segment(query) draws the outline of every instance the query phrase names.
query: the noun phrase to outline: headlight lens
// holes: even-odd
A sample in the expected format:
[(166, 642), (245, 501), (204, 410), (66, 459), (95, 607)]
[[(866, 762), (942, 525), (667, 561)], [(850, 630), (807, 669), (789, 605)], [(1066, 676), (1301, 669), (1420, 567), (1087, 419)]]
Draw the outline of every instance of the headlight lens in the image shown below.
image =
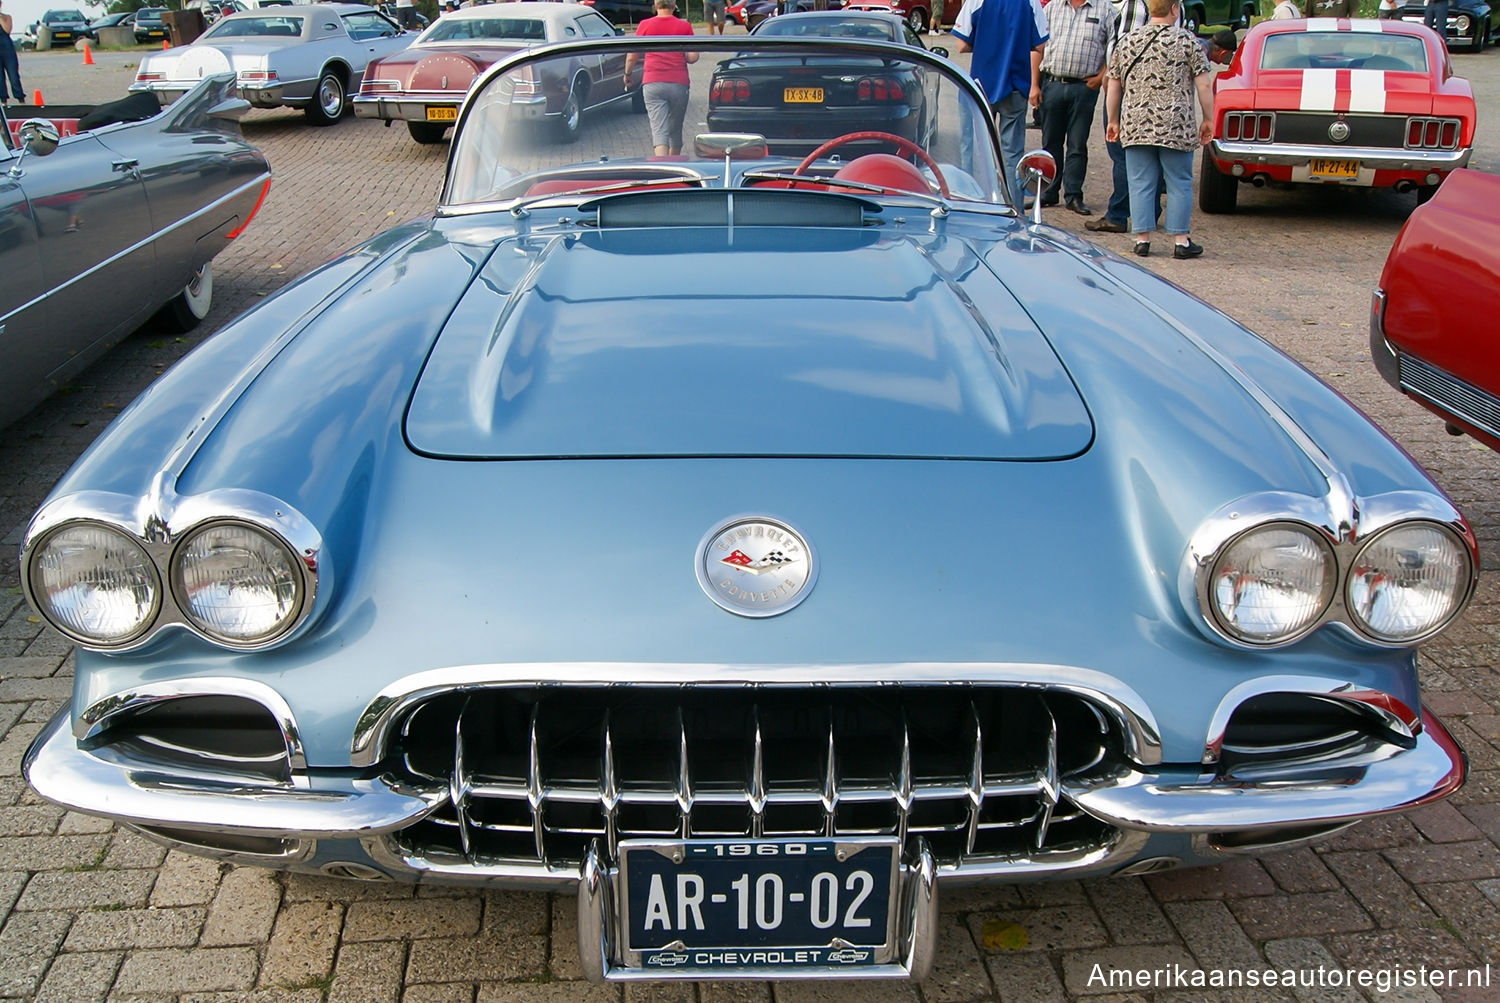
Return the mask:
[(1214, 564), (1209, 585), (1210, 603), (1221, 627), (1233, 637), (1252, 644), (1272, 644), (1290, 640), (1317, 622), (1331, 603), (1336, 587), (1334, 562), (1329, 547), (1308, 528), (1290, 524), (1273, 524), (1249, 530), (1225, 547)]
[(1468, 591), (1472, 571), (1466, 547), (1448, 531), (1432, 523), (1410, 523), (1385, 530), (1370, 540), (1357, 554), (1350, 571), (1346, 601), (1351, 616), (1370, 634), (1385, 641), (1408, 642), (1435, 632), (1461, 608)]
[(126, 643), (143, 633), (155, 619), (159, 608), (161, 588), (155, 567), (141, 545), (119, 531), (95, 524), (79, 524), (64, 528), (50, 535), (36, 551), (31, 561), (30, 578), (32, 594), (41, 613), (62, 632), (85, 644), (114, 645)]
[(279, 538), (258, 528), (238, 523), (215, 523), (196, 531), (180, 545), (174, 559), (174, 585), (182, 613), (200, 630), (212, 639), (235, 645), (255, 645), (272, 640), (295, 624), (302, 600), (302, 579), (293, 553)]

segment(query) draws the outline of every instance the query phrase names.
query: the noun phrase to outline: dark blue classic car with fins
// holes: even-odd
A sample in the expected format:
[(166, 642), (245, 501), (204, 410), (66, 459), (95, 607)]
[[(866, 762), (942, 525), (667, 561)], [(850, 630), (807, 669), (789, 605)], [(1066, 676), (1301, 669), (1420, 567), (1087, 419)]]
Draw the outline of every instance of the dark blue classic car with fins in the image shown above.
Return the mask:
[[(26, 597), (77, 648), (74, 698), (30, 747), (24, 773), (43, 798), (124, 823), (169, 845), (229, 860), (359, 879), (561, 890), (578, 895), (582, 967), (595, 980), (922, 977), (936, 954), (939, 892), (945, 885), (1134, 874), (1298, 846), (1367, 818), (1435, 802), (1464, 782), (1465, 755), (1420, 699), (1417, 649), (1461, 614), (1476, 583), (1476, 542), (1462, 515), (1407, 455), (1336, 393), (1230, 318), (1134, 263), (1015, 213), (983, 95), (944, 58), (887, 41), (696, 38), (580, 41), (512, 55), (477, 80), (461, 109), (436, 212), (383, 234), (301, 278), (228, 326), (159, 380), (64, 477), (30, 522), (21, 550)], [(758, 52), (786, 65), (783, 100), (803, 124), (819, 99), (803, 68), (830, 62), (870, 66), (871, 122), (879, 121), (879, 79), (930, 75), (936, 96), (920, 140), (851, 126), (844, 107), (807, 153), (776, 155), (761, 134), (704, 130), (715, 69)], [(530, 126), (548, 61), (641, 51), (689, 72), (681, 155), (651, 156), (674, 140), (670, 119), (602, 111), (567, 145)]]

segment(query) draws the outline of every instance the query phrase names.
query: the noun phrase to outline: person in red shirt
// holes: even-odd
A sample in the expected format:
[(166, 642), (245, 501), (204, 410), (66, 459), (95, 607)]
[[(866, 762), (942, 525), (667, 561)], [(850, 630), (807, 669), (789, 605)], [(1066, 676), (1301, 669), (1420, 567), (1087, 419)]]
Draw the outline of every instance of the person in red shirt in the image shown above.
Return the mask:
[[(643, 62), (640, 84), (652, 135), (653, 153), (657, 157), (681, 154), (683, 125), (688, 101), (689, 81), (687, 64), (697, 62), (697, 52), (667, 52), (630, 53), (626, 58), (626, 87), (635, 86), (633, 72), (638, 60)], [(670, 36), (694, 34), (691, 24), (675, 15), (675, 0), (654, 0), (655, 16), (644, 20), (637, 26), (636, 36)]]

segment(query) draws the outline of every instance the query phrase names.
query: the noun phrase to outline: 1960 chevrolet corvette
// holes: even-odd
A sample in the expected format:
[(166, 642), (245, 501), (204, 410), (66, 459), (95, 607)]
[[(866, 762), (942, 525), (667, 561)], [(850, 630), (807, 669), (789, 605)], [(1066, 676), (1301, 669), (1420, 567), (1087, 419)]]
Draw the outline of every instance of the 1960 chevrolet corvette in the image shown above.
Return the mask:
[[(29, 750), (25, 775), (42, 796), (211, 856), (348, 877), (576, 890), (584, 968), (596, 979), (921, 976), (931, 965), (940, 884), (1138, 873), (1293, 845), (1452, 793), (1465, 777), (1464, 755), (1418, 695), (1415, 648), (1459, 615), (1476, 582), (1475, 540), (1459, 511), (1395, 444), (1322, 383), (1232, 320), (1136, 265), (1012, 212), (983, 95), (942, 57), (888, 42), (704, 37), (573, 42), (507, 57), (478, 79), (461, 109), (437, 213), (387, 232), (302, 278), (222, 331), (149, 389), (68, 473), (32, 520), (22, 547), (26, 596), (78, 649), (73, 700)], [(924, 143), (846, 125), (801, 157), (772, 156), (762, 135), (704, 132), (716, 66), (749, 51), (790, 56), (780, 100), (800, 106), (864, 99), (883, 122), (915, 67), (939, 85)], [(647, 48), (667, 70), (692, 50), (683, 155), (655, 159), (648, 117), (604, 109), (566, 146), (527, 128), (548, 63)], [(857, 53), (865, 76), (809, 87), (799, 69)]]

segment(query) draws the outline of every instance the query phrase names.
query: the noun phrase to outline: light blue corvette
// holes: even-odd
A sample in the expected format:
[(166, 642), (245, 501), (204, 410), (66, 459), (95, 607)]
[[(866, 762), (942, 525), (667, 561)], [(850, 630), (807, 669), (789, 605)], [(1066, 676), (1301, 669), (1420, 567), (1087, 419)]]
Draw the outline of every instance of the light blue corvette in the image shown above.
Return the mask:
[[(585, 115), (576, 144), (554, 145), (536, 117), (558, 62), (642, 49), (635, 39), (583, 41), (511, 57), (480, 78), (464, 103), (437, 214), (386, 233), (301, 279), (228, 327), (150, 388), (83, 457), (37, 513), (22, 546), (25, 590), (40, 614), (78, 644), (74, 698), (27, 754), (27, 780), (53, 802), (123, 821), (169, 844), (242, 862), (347, 876), (578, 890), (584, 967), (595, 979), (920, 976), (931, 967), (940, 884), (1137, 873), (1295, 845), (1369, 816), (1435, 801), (1463, 783), (1464, 754), (1419, 701), (1415, 647), (1457, 617), (1475, 586), (1476, 546), (1462, 515), (1404, 453), (1333, 391), (1232, 320), (1134, 264), (1011, 213), (997, 166), (993, 126), (976, 90), (942, 57), (883, 43), (693, 38), (655, 43), (646, 72), (672, 71), (692, 49), (683, 155), (647, 156), (676, 139), (664, 117), (611, 107)], [(795, 109), (807, 156), (773, 156), (764, 135), (703, 131), (721, 103)], [(847, 132), (862, 107), (880, 102), (926, 116), (920, 128)], [(762, 48), (785, 78), (731, 72)], [(912, 80), (936, 96), (916, 107), (899, 92)]]

